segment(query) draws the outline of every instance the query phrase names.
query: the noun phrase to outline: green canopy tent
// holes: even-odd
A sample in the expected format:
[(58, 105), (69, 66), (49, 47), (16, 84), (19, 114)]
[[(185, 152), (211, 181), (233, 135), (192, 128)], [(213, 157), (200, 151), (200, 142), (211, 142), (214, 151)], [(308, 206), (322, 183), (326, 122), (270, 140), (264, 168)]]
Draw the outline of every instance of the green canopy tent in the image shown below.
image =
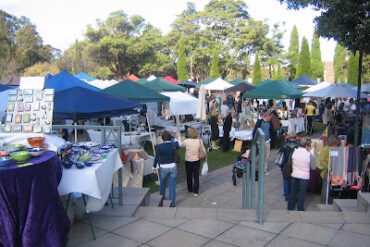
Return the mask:
[(120, 82), (114, 85), (103, 90), (103, 92), (118, 97), (141, 103), (148, 102), (156, 102), (169, 101), (170, 99), (169, 97), (165, 96), (135, 82), (128, 79), (125, 80)]
[(263, 86), (272, 82), (277, 83), (282, 83), (282, 82), (286, 83), (291, 87), (297, 89), (302, 89), (304, 88), (297, 85), (296, 84), (284, 79), (278, 80), (266, 79), (268, 80), (265, 80), (261, 82), (256, 85), (257, 88), (261, 86)]
[(237, 85), (241, 83), (243, 83), (256, 87), (256, 86), (248, 82), (247, 81), (240, 78), (239, 78), (237, 79), (236, 79), (232, 81), (229, 82), (230, 84)]
[(183, 87), (170, 82), (162, 78), (158, 78), (156, 79), (142, 84), (142, 85), (156, 92), (169, 91), (180, 91), (184, 92), (186, 89)]
[(242, 94), (244, 98), (249, 98), (270, 99), (290, 99), (303, 97), (302, 96), (303, 93), (299, 91), (300, 90), (294, 88), (288, 83), (284, 80), (271, 80), (271, 81), (246, 93)]
[(148, 82), (150, 82), (144, 78), (141, 79), (135, 82), (141, 85), (143, 85)]

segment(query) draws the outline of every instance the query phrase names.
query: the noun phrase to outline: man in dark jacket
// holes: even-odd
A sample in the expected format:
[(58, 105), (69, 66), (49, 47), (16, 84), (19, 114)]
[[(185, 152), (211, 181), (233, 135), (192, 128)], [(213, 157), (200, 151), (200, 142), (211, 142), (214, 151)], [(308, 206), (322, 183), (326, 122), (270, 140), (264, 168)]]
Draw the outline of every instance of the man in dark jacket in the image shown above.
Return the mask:
[(223, 151), (226, 152), (229, 150), (230, 146), (230, 133), (232, 126), (232, 109), (230, 109), (226, 111), (226, 116), (223, 121), (223, 128), (224, 134), (222, 140), (223, 147)]
[[(299, 147), (299, 143), (296, 140), (296, 134), (293, 132), (288, 134), (288, 139), (283, 145), (280, 149), (279, 152), (283, 153), (283, 160), (282, 164), (281, 169), (287, 164), (294, 150), (295, 149)], [(285, 200), (286, 201), (288, 201), (290, 193), (290, 180), (283, 177), (284, 194)]]
[(261, 128), (263, 131), (265, 135), (265, 156), (264, 171), (266, 175), (270, 175), (271, 174), (267, 172), (269, 155), (270, 153), (270, 146), (271, 138), (273, 134), (273, 127), (271, 123), (271, 112), (267, 110), (263, 112), (263, 116), (262, 119), (259, 119), (256, 124), (253, 130), (253, 134), (252, 132), (253, 137), (254, 137), (258, 128)]

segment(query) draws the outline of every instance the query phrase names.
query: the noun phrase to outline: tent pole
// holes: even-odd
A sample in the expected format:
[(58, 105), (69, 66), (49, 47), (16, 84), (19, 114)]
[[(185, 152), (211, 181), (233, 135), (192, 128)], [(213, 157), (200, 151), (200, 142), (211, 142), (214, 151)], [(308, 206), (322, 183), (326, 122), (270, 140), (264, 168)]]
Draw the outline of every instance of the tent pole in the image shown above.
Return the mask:
[[(77, 143), (77, 128), (74, 129), (75, 133), (75, 143)], [(75, 122), (75, 126), (77, 126), (77, 122)]]
[(151, 139), (152, 145), (153, 153), (155, 156), (155, 147), (153, 137), (152, 135), (150, 122), (148, 116), (147, 112), (146, 115), (146, 117), (148, 126)]

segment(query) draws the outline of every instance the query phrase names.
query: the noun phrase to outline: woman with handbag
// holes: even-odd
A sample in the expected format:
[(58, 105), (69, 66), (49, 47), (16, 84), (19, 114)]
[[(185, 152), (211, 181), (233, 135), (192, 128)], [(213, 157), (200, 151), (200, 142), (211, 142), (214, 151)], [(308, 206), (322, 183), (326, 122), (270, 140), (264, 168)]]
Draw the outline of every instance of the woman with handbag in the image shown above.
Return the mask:
[(178, 142), (173, 142), (171, 134), (167, 131), (164, 131), (162, 134), (163, 143), (162, 143), (157, 146), (156, 153), (154, 160), (153, 168), (153, 172), (157, 174), (157, 163), (159, 167), (160, 187), (160, 196), (161, 194), (164, 200), (165, 196), (166, 188), (167, 179), (168, 179), (169, 189), (169, 198), (171, 201), (170, 207), (175, 207), (176, 189), (177, 165), (179, 163), (177, 149), (179, 149), (179, 145)]
[(199, 180), (200, 160), (206, 160), (206, 151), (203, 144), (202, 140), (198, 136), (197, 130), (194, 128), (188, 128), (188, 134), (189, 138), (182, 141), (179, 133), (178, 140), (181, 147), (185, 147), (186, 150), (185, 155), (185, 164), (187, 180), (187, 184), (188, 192), (193, 192), (195, 197), (198, 196), (199, 186)]

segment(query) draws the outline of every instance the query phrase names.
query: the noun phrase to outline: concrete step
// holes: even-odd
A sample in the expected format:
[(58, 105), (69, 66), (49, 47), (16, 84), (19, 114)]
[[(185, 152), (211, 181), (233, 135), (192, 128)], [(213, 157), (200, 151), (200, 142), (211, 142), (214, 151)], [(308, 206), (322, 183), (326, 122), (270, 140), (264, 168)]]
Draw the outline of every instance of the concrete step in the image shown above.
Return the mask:
[(333, 202), (333, 207), (337, 209), (342, 212), (358, 212), (357, 205), (357, 200), (355, 199), (334, 199)]
[(338, 212), (339, 210), (336, 206), (335, 208), (333, 204), (317, 204), (317, 205), (320, 210), (321, 211), (325, 211)]
[(170, 207), (171, 203), (171, 200), (163, 200), (162, 206), (165, 207)]
[(162, 207), (163, 205), (163, 197), (161, 195), (157, 195), (151, 194), (150, 197), (149, 205), (147, 206), (156, 207)]
[(358, 193), (357, 202), (357, 208), (359, 212), (370, 212), (370, 193), (368, 192), (360, 192)]

